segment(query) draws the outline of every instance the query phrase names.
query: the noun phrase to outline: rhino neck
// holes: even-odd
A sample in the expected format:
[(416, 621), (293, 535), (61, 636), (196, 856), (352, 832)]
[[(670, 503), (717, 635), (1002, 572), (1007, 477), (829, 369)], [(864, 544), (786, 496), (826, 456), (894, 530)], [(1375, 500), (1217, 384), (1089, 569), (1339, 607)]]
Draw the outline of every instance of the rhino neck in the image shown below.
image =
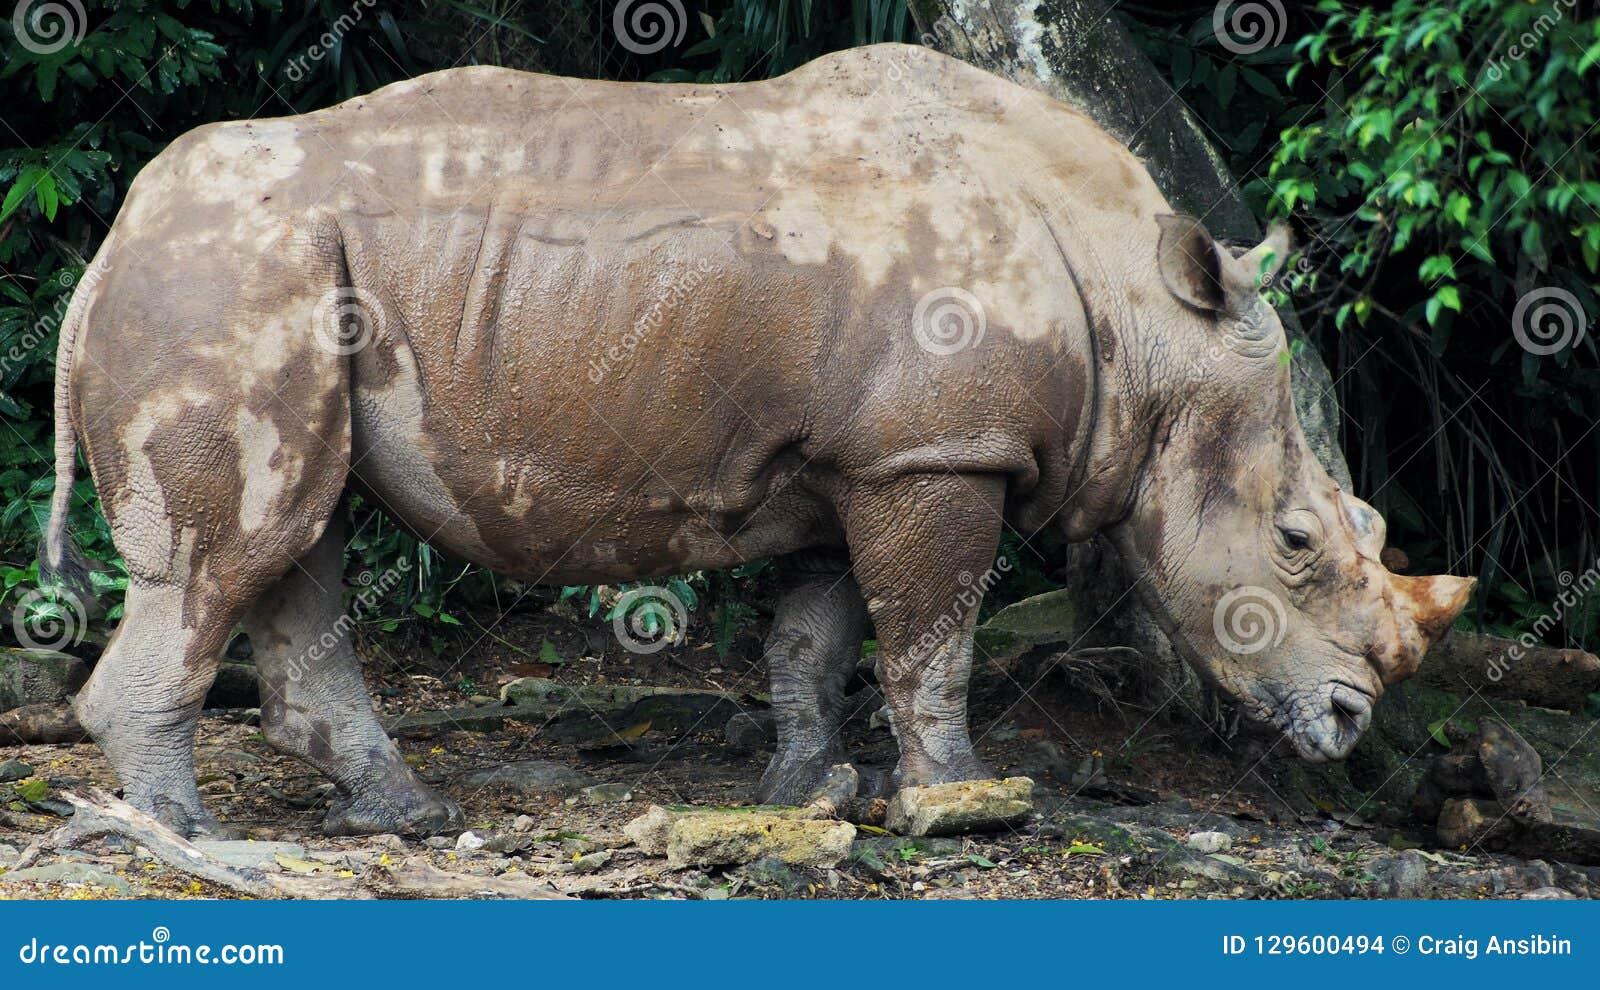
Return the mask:
[(1084, 422), (1088, 425), (1078, 443), (1067, 502), (1061, 514), (1065, 538), (1076, 543), (1120, 523), (1131, 511), (1139, 475), (1158, 444), (1158, 437), (1170, 426), (1175, 394), (1159, 371), (1172, 357), (1139, 318), (1138, 292), (1128, 290), (1136, 273), (1108, 271), (1090, 252), (1065, 240), (1049, 218), (1045, 218), (1079, 297), (1087, 324), (1079, 349), (1091, 373)]

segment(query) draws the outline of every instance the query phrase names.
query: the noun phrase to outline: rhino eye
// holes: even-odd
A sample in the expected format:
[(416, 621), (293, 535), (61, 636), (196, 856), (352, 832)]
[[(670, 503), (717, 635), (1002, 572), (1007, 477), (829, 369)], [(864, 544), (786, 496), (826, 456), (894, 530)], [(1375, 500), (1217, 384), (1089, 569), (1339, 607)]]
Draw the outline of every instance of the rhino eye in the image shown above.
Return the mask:
[(1279, 531), (1284, 544), (1289, 550), (1297, 552), (1309, 549), (1311, 545), (1311, 537), (1309, 533), (1301, 530), (1289, 528), (1280, 528)]

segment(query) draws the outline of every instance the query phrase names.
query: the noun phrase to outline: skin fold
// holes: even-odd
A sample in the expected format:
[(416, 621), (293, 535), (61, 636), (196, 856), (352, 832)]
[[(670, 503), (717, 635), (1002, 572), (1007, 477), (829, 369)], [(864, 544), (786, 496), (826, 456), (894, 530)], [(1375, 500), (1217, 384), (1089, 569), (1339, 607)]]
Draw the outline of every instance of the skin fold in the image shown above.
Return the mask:
[[(215, 828), (195, 789), (191, 749), (200, 706), (229, 631), (241, 620), (259, 644), (265, 738), (331, 776), (339, 790), (330, 832), (431, 831), (457, 823), (460, 811), (414, 778), (372, 717), (341, 619), (339, 496), (350, 486), (442, 550), (533, 583), (616, 583), (782, 555), (786, 576), (768, 646), (780, 746), (760, 785), (763, 801), (798, 801), (844, 753), (838, 739), (844, 684), (870, 628), (900, 752), (897, 785), (987, 777), (971, 746), (965, 705), (981, 576), (994, 567), (1001, 530), (1109, 536), (1141, 576), (1141, 589), (1195, 667), (1315, 759), (1348, 753), (1384, 686), (1408, 674), (1465, 603), (1470, 581), (1392, 576), (1378, 563), (1383, 523), (1315, 464), (1292, 413), (1281, 326), (1256, 292), (1283, 257), (1283, 243), (1237, 258), (1170, 209), (1137, 159), (1083, 116), (1045, 97), (919, 47), (884, 45), (828, 56), (777, 80), (721, 86), (602, 83), (477, 67), (436, 72), (303, 117), (206, 125), (178, 139), (143, 171), (70, 307), (59, 351), (57, 499), (43, 558), (60, 570), (71, 558), (63, 527), (79, 439), (130, 575), (125, 618), (76, 705), (135, 804), (192, 833)], [(1223, 614), (1246, 588), (1274, 625), (1260, 647)]]

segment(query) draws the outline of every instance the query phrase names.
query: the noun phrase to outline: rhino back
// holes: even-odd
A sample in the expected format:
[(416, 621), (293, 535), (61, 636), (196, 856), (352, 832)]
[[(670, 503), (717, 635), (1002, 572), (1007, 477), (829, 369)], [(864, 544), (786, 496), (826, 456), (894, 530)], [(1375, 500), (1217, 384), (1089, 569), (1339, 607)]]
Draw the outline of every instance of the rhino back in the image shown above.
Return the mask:
[[(953, 470), (1008, 474), (1052, 512), (1083, 436), (1094, 378), (1084, 314), (1047, 213), (1069, 213), (1068, 238), (1102, 217), (1147, 214), (1160, 198), (1130, 155), (1081, 117), (1044, 97), (923, 49), (884, 45), (823, 59), (776, 81), (730, 86), (665, 86), (586, 82), (480, 67), (431, 74), (305, 117), (216, 125), (185, 136), (139, 179), (119, 226), (137, 246), (193, 278), (198, 265), (250, 269), (263, 251), (339, 250), (350, 283), (376, 304), (375, 339), (352, 359), (356, 474), (416, 529), (465, 555), (514, 572), (613, 575), (715, 564), (837, 539), (828, 506), (849, 483), (887, 474)], [(911, 325), (920, 305), (957, 289), (977, 307), (978, 338), (955, 353), (930, 352)]]

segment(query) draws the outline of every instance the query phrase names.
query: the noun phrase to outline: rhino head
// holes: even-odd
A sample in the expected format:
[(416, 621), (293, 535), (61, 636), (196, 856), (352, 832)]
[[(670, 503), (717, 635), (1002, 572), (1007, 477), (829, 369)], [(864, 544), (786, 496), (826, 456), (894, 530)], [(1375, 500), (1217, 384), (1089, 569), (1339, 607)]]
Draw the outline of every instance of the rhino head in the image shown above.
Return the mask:
[(1157, 428), (1134, 489), (1130, 513), (1111, 532), (1112, 540), (1138, 575), (1143, 596), (1179, 651), (1202, 676), (1238, 702), (1247, 713), (1282, 730), (1303, 758), (1314, 761), (1343, 758), (1355, 746), (1385, 688), (1414, 673), (1426, 649), (1447, 631), (1468, 600), (1475, 581), (1452, 576), (1409, 577), (1391, 573), (1379, 559), (1385, 540), (1384, 522), (1376, 511), (1341, 488), (1310, 451), (1293, 408), (1283, 325), (1257, 291), (1274, 276), (1288, 249), (1286, 232), (1276, 230), (1263, 245), (1238, 258), (1224, 249), (1191, 217), (1161, 216), (1157, 266), (1165, 291), (1151, 328), (1168, 348), (1151, 373), (1182, 378), (1168, 393), (1180, 397), (1153, 418)]

